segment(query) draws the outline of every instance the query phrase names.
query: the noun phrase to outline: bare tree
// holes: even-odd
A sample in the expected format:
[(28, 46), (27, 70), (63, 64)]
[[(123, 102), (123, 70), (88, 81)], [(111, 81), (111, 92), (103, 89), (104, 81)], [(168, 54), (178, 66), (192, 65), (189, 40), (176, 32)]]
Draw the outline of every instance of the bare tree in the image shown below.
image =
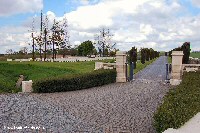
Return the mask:
[(7, 49), (6, 52), (6, 54), (10, 55), (15, 53), (14, 52), (12, 49)]
[(104, 57), (105, 55), (105, 50), (110, 51), (113, 49), (116, 44), (117, 43), (112, 43), (112, 39), (111, 41), (113, 35), (111, 35), (109, 29), (106, 31), (105, 30), (104, 28), (102, 31), (101, 30), (99, 35), (96, 35), (95, 40), (95, 45), (96, 43), (100, 54), (101, 55)]
[(28, 54), (28, 48), (26, 47), (22, 47), (19, 52), (23, 54)]
[[(53, 61), (56, 57), (56, 54), (59, 49), (63, 49), (66, 48), (70, 49), (71, 47), (69, 39), (68, 25), (67, 20), (65, 17), (62, 21), (57, 22), (54, 18), (54, 22), (49, 31), (48, 26), (48, 17), (46, 16), (44, 23), (43, 20), (43, 15), (41, 11), (41, 19), (40, 34), (36, 35), (35, 36), (36, 32), (34, 30), (34, 21), (33, 19), (32, 34), (32, 47), (33, 59), (35, 56), (35, 50), (38, 50), (39, 51), (41, 60), (42, 60), (42, 52), (44, 56), (44, 60), (46, 60), (46, 57), (47, 51), (51, 50), (53, 54)], [(37, 49), (36, 48), (37, 46)]]

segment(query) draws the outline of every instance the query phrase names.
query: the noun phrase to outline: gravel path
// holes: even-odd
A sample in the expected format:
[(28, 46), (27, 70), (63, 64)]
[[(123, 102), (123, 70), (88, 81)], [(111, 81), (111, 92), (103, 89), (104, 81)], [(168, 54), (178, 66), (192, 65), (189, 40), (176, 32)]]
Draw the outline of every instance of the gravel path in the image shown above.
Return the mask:
[[(156, 133), (152, 125), (153, 121), (152, 116), (158, 106), (161, 102), (163, 97), (169, 90), (169, 86), (160, 80), (158, 81), (152, 80), (153, 76), (150, 72), (151, 77), (152, 77), (150, 81), (147, 74), (145, 80), (141, 78), (143, 76), (138, 76), (136, 80), (126, 83), (116, 83), (84, 90), (71, 92), (43, 94), (0, 94), (0, 133), (6, 133), (11, 130), (7, 128), (13, 127), (12, 128), (21, 126), (23, 129), (15, 129), (14, 132), (34, 132), (38, 131), (33, 127), (40, 127), (40, 132), (71, 133), (123, 133)], [(162, 56), (154, 63), (158, 71), (161, 66), (157, 64), (164, 62)], [(154, 75), (156, 79), (159, 76)], [(162, 79), (163, 75), (158, 79)], [(147, 68), (151, 70), (151, 67)], [(149, 71), (145, 69), (144, 71)]]
[(168, 61), (167, 62), (167, 57), (163, 56), (162, 56), (159, 58), (154, 62), (146, 67), (146, 68), (139, 72), (135, 75), (135, 79), (144, 79), (158, 81), (164, 81), (166, 77), (166, 64)]

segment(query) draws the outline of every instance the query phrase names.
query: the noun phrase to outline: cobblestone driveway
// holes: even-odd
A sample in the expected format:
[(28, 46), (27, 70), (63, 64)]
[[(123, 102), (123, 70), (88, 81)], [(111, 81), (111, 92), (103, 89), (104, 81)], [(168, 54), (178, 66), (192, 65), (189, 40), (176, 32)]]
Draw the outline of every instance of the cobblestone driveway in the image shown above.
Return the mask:
[(22, 127), (22, 129), (15, 129), (14, 132), (34, 132), (38, 131), (33, 127), (40, 127), (40, 132), (71, 133), (117, 133), (121, 132), (134, 133), (156, 133), (152, 125), (153, 121), (152, 116), (159, 104), (160, 104), (163, 97), (169, 89), (169, 86), (163, 82), (165, 76), (163, 70), (165, 64), (167, 60), (165, 57), (160, 57), (158, 60), (144, 70), (140, 72), (135, 76), (136, 80), (126, 83), (117, 83), (89, 89), (85, 90), (61, 93), (43, 94), (0, 94), (0, 133), (9, 132), (8, 128), (12, 127)]

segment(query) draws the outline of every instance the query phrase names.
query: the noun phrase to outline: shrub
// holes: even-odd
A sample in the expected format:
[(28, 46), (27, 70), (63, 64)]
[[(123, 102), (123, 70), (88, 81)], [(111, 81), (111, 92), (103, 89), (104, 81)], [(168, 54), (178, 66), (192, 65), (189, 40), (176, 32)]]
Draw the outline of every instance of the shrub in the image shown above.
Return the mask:
[(132, 47), (132, 49), (127, 53), (129, 53), (129, 57), (128, 61), (130, 65), (130, 62), (135, 62), (133, 63), (134, 65), (134, 69), (136, 69), (137, 55), (137, 48), (136, 47)]
[(100, 86), (106, 84), (112, 83), (116, 81), (116, 70), (97, 70), (90, 73), (86, 73), (81, 75), (67, 76), (54, 78), (50, 78), (33, 83), (33, 88), (34, 92), (43, 93), (62, 92), (68, 91), (72, 91), (84, 89), (93, 87)]
[(164, 131), (169, 128), (174, 128), (176, 129), (180, 127), (186, 122), (199, 112), (200, 112), (200, 72), (190, 72), (188, 73), (184, 73), (183, 78), (183, 80), (181, 84), (175, 88), (170, 90), (164, 99), (164, 103), (160, 106), (154, 116), (154, 125), (158, 133), (160, 133)]
[(145, 62), (145, 50), (143, 49), (141, 49), (141, 63), (144, 64)]
[(145, 48), (145, 60), (148, 61), (149, 61), (150, 55), (150, 50), (147, 48)]
[(172, 57), (172, 51), (183, 51), (183, 55), (184, 53), (183, 57), (182, 62), (184, 64), (188, 64), (189, 63), (190, 51), (191, 51), (190, 46), (190, 42), (186, 42), (180, 47), (172, 49), (174, 50), (169, 51), (169, 56)]

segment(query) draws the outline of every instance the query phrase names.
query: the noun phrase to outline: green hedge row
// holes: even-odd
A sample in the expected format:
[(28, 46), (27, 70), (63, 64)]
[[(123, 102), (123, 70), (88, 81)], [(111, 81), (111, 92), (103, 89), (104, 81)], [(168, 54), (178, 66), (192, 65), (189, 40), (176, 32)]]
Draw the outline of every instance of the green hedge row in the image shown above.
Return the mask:
[(173, 128), (175, 129), (179, 128), (190, 119), (199, 112), (200, 112), (200, 71), (198, 72), (194, 72), (184, 73), (183, 78), (183, 80), (181, 84), (175, 88), (172, 88), (165, 97), (164, 99), (164, 103), (159, 107), (157, 111), (154, 115), (154, 125), (158, 133), (160, 133), (164, 131), (169, 128)]
[(67, 76), (55, 78), (50, 78), (39, 81), (37, 81), (34, 83), (33, 84), (33, 91), (37, 93), (48, 93), (59, 92), (72, 91), (84, 89), (93, 87), (100, 86), (105, 84), (114, 83), (116, 80), (116, 70), (97, 70), (90, 73), (80, 74), (82, 75)]

